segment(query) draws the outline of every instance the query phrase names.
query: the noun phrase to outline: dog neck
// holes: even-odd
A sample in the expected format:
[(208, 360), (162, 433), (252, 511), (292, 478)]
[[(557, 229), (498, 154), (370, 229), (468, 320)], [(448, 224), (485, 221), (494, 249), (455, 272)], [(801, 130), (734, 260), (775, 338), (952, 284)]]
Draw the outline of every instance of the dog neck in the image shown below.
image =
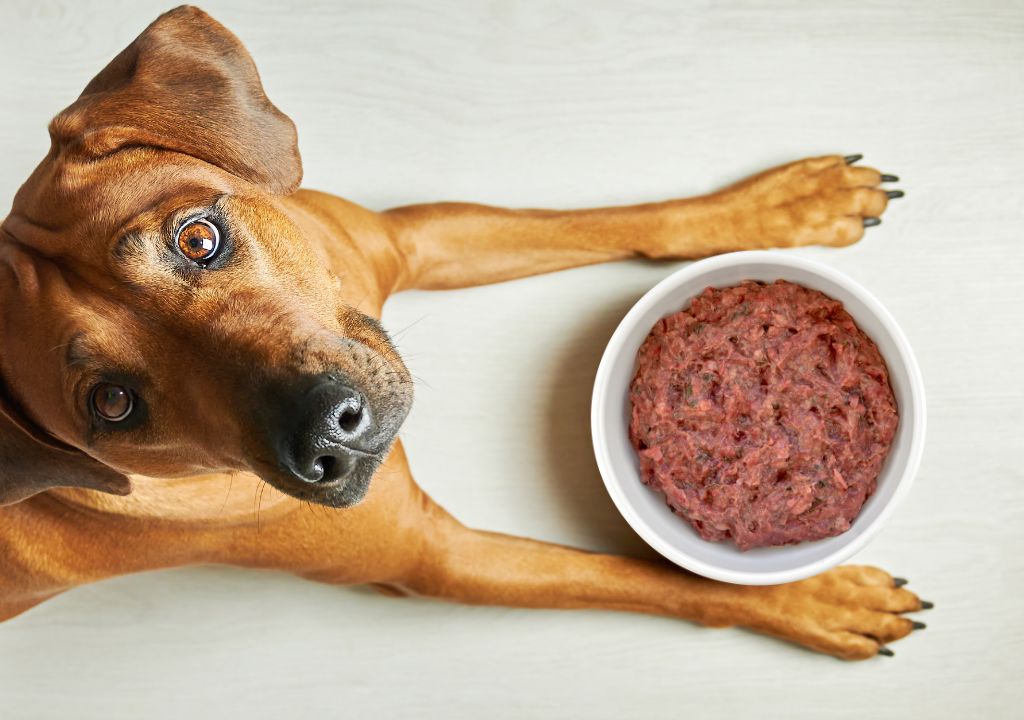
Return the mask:
[(133, 492), (125, 497), (80, 488), (54, 488), (45, 493), (67, 506), (95, 515), (154, 519), (192, 523), (226, 525), (250, 525), (268, 522), (298, 509), (301, 502), (279, 491), (253, 474), (244, 472), (225, 472), (177, 478), (154, 478), (132, 475)]

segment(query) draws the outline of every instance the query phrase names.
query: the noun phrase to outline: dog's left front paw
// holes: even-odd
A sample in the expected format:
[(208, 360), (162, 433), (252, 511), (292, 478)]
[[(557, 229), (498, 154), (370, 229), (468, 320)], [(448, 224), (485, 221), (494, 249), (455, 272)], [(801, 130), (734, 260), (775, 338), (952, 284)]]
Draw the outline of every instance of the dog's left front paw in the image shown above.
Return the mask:
[(844, 246), (860, 240), (866, 228), (878, 225), (889, 201), (904, 196), (903, 190), (883, 189), (882, 184), (896, 182), (899, 178), (855, 163), (861, 159), (860, 155), (843, 156), (836, 155), (805, 159), (765, 171), (713, 195), (728, 207), (730, 232), (753, 247), (769, 248), (813, 245)]

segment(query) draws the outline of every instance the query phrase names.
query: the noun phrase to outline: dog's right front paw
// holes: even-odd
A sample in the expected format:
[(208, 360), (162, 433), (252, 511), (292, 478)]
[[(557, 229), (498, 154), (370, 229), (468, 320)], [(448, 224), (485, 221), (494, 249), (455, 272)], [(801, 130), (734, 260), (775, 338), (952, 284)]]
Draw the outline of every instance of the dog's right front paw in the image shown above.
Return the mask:
[(880, 569), (866, 566), (842, 566), (812, 578), (783, 585), (749, 588), (747, 608), (751, 615), (737, 623), (757, 631), (797, 643), (814, 650), (848, 660), (866, 659), (878, 655), (894, 655), (888, 644), (926, 627), (923, 623), (906, 618), (901, 614), (931, 608), (932, 604), (922, 600), (904, 587), (906, 581), (892, 576)]

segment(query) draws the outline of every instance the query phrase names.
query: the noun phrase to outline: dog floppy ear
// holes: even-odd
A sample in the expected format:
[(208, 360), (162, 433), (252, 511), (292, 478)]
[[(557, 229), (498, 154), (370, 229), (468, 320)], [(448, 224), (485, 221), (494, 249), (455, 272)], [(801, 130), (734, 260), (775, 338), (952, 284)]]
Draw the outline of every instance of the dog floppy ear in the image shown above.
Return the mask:
[(137, 146), (163, 149), (196, 157), (276, 193), (288, 193), (298, 188), (302, 173), (294, 124), (270, 102), (264, 93), (255, 64), (244, 46), (232, 33), (198, 8), (183, 6), (163, 14), (90, 82), (77, 101), (51, 121), (50, 131), (54, 144), (92, 159)]
[(127, 477), (51, 436), (32, 422), (9, 396), (0, 380), (0, 506), (15, 503), (53, 487), (82, 487), (126, 496), (132, 489)]

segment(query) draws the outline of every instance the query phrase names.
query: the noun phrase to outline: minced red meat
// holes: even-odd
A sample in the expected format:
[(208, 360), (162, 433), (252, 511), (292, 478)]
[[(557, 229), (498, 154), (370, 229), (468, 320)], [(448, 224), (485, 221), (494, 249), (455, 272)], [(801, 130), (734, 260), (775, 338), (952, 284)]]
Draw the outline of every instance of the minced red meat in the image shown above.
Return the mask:
[(664, 494), (670, 508), (693, 525), (702, 538), (713, 542), (732, 538), (740, 550), (826, 538), (847, 531), (874, 487), (899, 422), (886, 366), (875, 344), (859, 329), (840, 303), (817, 291), (784, 281), (767, 284), (749, 281), (726, 289), (707, 288), (684, 310), (659, 320), (639, 350), (637, 369), (630, 388), (631, 409), (630, 438), (639, 455), (641, 481)]

